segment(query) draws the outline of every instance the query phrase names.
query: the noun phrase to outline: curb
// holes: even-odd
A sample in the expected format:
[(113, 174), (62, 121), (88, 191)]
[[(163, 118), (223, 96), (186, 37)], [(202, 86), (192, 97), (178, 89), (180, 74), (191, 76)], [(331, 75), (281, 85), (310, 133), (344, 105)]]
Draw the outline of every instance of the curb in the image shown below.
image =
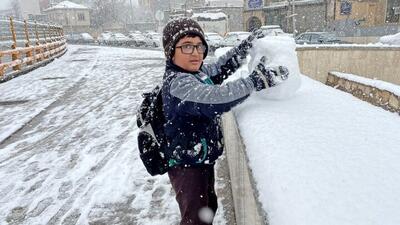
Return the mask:
[(268, 225), (266, 213), (261, 209), (261, 205), (258, 201), (257, 192), (253, 178), (252, 173), (247, 164), (247, 158), (243, 141), (237, 126), (236, 120), (232, 112), (229, 112), (224, 114), (222, 118), (223, 124), (223, 129), (225, 146), (225, 150), (227, 158), (231, 184), (236, 221), (236, 225)]

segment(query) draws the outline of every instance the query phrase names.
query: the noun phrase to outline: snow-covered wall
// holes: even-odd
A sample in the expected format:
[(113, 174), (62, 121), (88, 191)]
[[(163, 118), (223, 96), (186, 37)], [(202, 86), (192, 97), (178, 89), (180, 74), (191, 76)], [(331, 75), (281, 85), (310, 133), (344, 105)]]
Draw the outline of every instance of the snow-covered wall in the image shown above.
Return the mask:
[(328, 76), (326, 83), (328, 85), (339, 89), (349, 93), (358, 98), (385, 109), (386, 110), (399, 113), (400, 115), (400, 86), (389, 83), (383, 81), (370, 79), (361, 77), (356, 75), (337, 72), (331, 72)]

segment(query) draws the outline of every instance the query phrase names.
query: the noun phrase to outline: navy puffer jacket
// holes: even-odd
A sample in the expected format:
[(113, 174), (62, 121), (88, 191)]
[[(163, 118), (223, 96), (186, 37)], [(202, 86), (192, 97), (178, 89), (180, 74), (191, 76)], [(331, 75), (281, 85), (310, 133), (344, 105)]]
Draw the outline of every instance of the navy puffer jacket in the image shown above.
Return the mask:
[(221, 68), (224, 68), (235, 52), (234, 48), (212, 64), (203, 65), (199, 72), (189, 72), (173, 64), (172, 61), (167, 61), (166, 70), (163, 78), (162, 97), (165, 117), (166, 117), (165, 131), (168, 144), (166, 155), (169, 159), (169, 166), (173, 167), (177, 165), (186, 166), (193, 166), (205, 164), (214, 164), (215, 160), (222, 154), (223, 148), (223, 140), (220, 123), (220, 118), (221, 114), (228, 111), (246, 99), (254, 89), (254, 85), (250, 78), (241, 78), (234, 81), (221, 85), (223, 79), (226, 75)]

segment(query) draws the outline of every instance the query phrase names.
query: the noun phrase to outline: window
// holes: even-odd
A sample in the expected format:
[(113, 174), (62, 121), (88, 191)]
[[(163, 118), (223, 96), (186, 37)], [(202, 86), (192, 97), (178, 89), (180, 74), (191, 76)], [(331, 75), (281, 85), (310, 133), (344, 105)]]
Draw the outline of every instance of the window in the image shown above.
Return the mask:
[(350, 1), (346, 0), (342, 0), (340, 4), (340, 14), (343, 15), (350, 15), (352, 10), (352, 3)]
[(311, 35), (311, 43), (319, 43), (320, 36), (316, 34), (312, 34), (314, 35)]
[(388, 0), (387, 3), (387, 7), (386, 22), (389, 23), (396, 23), (400, 22), (400, 2), (397, 0)]
[(85, 19), (85, 14), (83, 13), (78, 13), (78, 20), (80, 21), (84, 21)]
[(394, 15), (400, 15), (400, 7), (393, 7), (394, 13)]
[(302, 34), (304, 35), (300, 36), (299, 40), (310, 41), (311, 35), (309, 34)]

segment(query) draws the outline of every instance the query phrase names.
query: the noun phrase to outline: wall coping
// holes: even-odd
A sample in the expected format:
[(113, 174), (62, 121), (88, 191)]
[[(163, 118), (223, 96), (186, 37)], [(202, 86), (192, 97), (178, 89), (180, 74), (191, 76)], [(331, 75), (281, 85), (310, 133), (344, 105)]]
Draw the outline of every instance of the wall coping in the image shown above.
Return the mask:
[(248, 159), (246, 153), (244, 144), (238, 128), (234, 114), (231, 111), (223, 115), (222, 119), (225, 147), (225, 151), (227, 158), (231, 185), (233, 196), (232, 195), (234, 206), (236, 225), (263, 225), (268, 224), (267, 213), (263, 210), (258, 198), (259, 194), (251, 170), (248, 166)]
[(331, 44), (333, 45), (296, 45), (296, 51), (302, 51), (313, 50), (317, 51), (322, 50), (346, 50), (350, 51), (357, 50), (369, 50), (367, 51), (375, 50), (380, 51), (378, 50), (393, 51), (400, 51), (400, 45), (395, 46), (387, 45), (379, 45), (359, 44), (339, 44), (341, 45), (335, 44)]

